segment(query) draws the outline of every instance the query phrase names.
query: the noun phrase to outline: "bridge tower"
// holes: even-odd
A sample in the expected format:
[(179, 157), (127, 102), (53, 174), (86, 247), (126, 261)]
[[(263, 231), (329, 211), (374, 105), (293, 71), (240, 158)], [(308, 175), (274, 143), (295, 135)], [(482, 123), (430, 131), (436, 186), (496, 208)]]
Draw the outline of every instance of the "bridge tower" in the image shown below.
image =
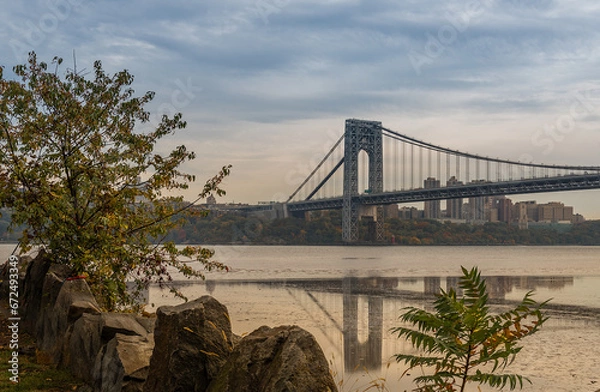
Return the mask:
[(358, 158), (360, 151), (365, 151), (368, 156), (368, 187), (366, 192), (373, 193), (383, 193), (383, 150), (381, 122), (352, 119), (348, 119), (345, 124), (344, 151), (344, 170), (342, 224), (342, 233), (343, 241), (349, 243), (359, 241), (359, 221), (362, 216), (371, 216), (375, 221), (376, 241), (383, 241), (383, 206), (362, 206), (359, 201), (358, 176)]

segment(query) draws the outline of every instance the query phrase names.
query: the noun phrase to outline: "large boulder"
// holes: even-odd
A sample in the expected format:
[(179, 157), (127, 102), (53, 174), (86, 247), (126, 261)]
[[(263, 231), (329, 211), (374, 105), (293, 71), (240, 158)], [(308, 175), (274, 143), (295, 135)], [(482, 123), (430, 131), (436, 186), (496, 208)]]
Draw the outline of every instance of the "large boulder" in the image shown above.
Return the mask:
[(65, 343), (62, 366), (69, 369), (73, 375), (91, 385), (93, 384), (94, 379), (92, 374), (97, 356), (103, 344), (101, 337), (102, 333), (102, 315), (92, 314), (83, 314), (72, 326), (68, 332), (68, 338)]
[(23, 284), (23, 290), (20, 294), (20, 314), (22, 314), (22, 326), (26, 331), (35, 336), (37, 323), (41, 306), (44, 283), (47, 274), (52, 264), (43, 248), (32, 261), (28, 264), (26, 273)]
[(274, 328), (263, 326), (242, 339), (238, 344), (216, 379), (209, 385), (208, 392), (226, 392), (230, 391), (243, 392), (333, 392), (337, 390), (326, 359), (321, 349), (313, 335), (297, 326), (282, 326)]
[[(62, 365), (70, 369), (72, 374), (92, 385), (102, 383), (103, 376), (106, 381), (106, 373), (93, 370), (98, 367), (97, 361), (109, 361), (105, 358), (107, 351), (109, 357), (120, 350), (107, 350), (106, 346), (118, 335), (123, 337), (130, 336), (140, 344), (140, 349), (151, 354), (154, 343), (152, 332), (154, 328), (154, 319), (143, 318), (133, 314), (104, 313), (100, 314), (84, 314), (72, 325), (67, 334)], [(138, 361), (148, 368), (150, 355), (146, 357), (140, 357)], [(123, 377), (129, 377), (128, 369), (132, 368), (127, 364)], [(100, 359), (98, 353), (102, 350), (104, 351)], [(118, 363), (118, 359), (110, 360)], [(120, 340), (127, 340), (126, 337)], [(137, 379), (141, 378), (137, 375)]]
[(199, 299), (176, 306), (168, 306), (160, 307), (157, 311), (157, 320), (154, 333), (155, 341), (154, 351), (150, 363), (149, 375), (144, 388), (144, 392), (204, 392), (212, 380), (218, 373), (233, 349), (233, 338), (228, 311), (226, 307), (210, 296), (204, 296)]
[(70, 280), (62, 275), (54, 273), (53, 269), (63, 267), (53, 265), (48, 272), (44, 284), (44, 292), (37, 327), (38, 362), (59, 365), (62, 360), (63, 349), (68, 338), (67, 330), (85, 313), (100, 315), (101, 311), (85, 280), (79, 279)]
[(133, 335), (126, 335), (118, 333), (108, 343), (102, 347), (97, 356), (93, 373), (94, 381), (94, 391), (101, 392), (142, 392), (144, 384), (147, 378), (150, 360), (154, 346), (154, 342), (152, 336), (144, 337)]

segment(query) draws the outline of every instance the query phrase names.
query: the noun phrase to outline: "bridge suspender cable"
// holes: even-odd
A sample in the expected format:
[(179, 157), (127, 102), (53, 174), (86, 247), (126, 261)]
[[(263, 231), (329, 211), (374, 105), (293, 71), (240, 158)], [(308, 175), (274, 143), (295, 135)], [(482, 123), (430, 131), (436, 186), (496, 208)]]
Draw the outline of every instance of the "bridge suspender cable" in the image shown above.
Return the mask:
[[(330, 150), (327, 154), (310, 174), (304, 181), (292, 194), (288, 199), (286, 203), (290, 202), (293, 198), (300, 190), (312, 177), (327, 160), (331, 155), (344, 138), (344, 135), (342, 135), (335, 144)], [(334, 170), (335, 172), (340, 165), (339, 163)], [(322, 182), (319, 187), (322, 186)]]
[(374, 126), (388, 133), (386, 136), (396, 140), (403, 141), (409, 144), (426, 148), (436, 151), (447, 153), (468, 158), (473, 158), (493, 162), (532, 167), (552, 169), (579, 170), (600, 171), (600, 166), (578, 166), (556, 165), (549, 165), (532, 163), (518, 162), (496, 158), (485, 157), (438, 146), (422, 141), (410, 137), (381, 126)]

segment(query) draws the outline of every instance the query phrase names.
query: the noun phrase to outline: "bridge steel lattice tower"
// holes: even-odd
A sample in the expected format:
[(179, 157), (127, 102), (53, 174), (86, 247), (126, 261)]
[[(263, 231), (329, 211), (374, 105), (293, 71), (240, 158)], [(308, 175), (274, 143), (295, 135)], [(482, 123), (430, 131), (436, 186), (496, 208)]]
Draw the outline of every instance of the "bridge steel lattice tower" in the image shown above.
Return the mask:
[(370, 215), (376, 220), (376, 241), (383, 241), (383, 217), (384, 211), (383, 206), (362, 206), (359, 199), (358, 179), (359, 175), (359, 151), (365, 151), (368, 156), (368, 187), (367, 192), (375, 194), (383, 192), (383, 150), (381, 122), (352, 119), (347, 119), (345, 124), (344, 151), (343, 205), (342, 210), (342, 233), (343, 241), (348, 243), (357, 242), (359, 238), (359, 222), (361, 215), (371, 209)]

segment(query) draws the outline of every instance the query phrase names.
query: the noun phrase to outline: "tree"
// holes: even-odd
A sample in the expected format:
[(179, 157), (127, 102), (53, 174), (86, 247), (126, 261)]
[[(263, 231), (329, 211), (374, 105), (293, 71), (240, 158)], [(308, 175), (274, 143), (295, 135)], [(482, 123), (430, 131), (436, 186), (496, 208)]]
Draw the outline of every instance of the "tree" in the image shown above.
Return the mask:
[[(171, 242), (162, 241), (168, 232), (178, 224), (178, 218), (190, 211), (181, 196), (168, 196), (188, 187), (196, 178), (179, 170), (181, 164), (196, 157), (181, 144), (166, 156), (153, 152), (159, 139), (187, 126), (180, 112), (171, 118), (164, 116), (156, 128), (148, 132), (139, 132), (136, 126), (149, 122), (150, 114), (143, 107), (155, 97), (153, 91), (136, 98), (132, 88), (133, 76), (126, 70), (110, 75), (104, 73), (100, 60), (94, 63), (93, 76), (89, 80), (73, 71), (68, 71), (63, 78), (57, 73), (62, 60), (54, 57), (55, 71), (49, 72), (47, 63), (39, 62), (32, 51), (27, 64), (14, 67), (13, 71), (19, 80), (4, 80), (0, 69), (0, 205), (13, 209), (12, 226), (27, 225), (20, 239), (24, 252), (37, 245), (45, 248), (52, 262), (69, 265), (75, 275), (84, 275), (103, 306), (109, 309), (136, 304), (136, 294), (151, 282), (167, 285), (177, 294), (172, 284), (172, 272), (176, 271), (188, 277), (203, 277), (202, 269), (223, 269), (223, 265), (211, 259), (212, 251), (197, 247), (179, 249)], [(212, 193), (225, 194), (219, 186), (231, 167), (225, 166), (216, 176), (206, 182), (196, 202)], [(199, 269), (182, 262), (182, 257), (194, 258), (201, 264)], [(135, 283), (136, 290), (130, 293), (125, 286), (128, 280)]]
[(503, 370), (511, 363), (522, 348), (517, 345), (521, 339), (536, 332), (547, 319), (541, 310), (547, 301), (540, 304), (531, 299), (531, 292), (527, 293), (522, 301), (516, 308), (498, 315), (491, 314), (487, 305), (488, 297), (485, 283), (476, 267), (468, 271), (463, 267), (459, 287), (464, 290), (464, 296), (458, 299), (454, 288), (442, 293), (435, 302), (434, 313), (409, 306), (399, 320), (417, 328), (401, 327), (395, 328), (393, 332), (409, 340), (416, 349), (421, 350), (422, 355), (400, 354), (395, 355), (397, 362), (403, 362), (409, 366), (408, 371), (419, 366), (432, 370), (433, 374), (424, 374), (414, 379), (418, 386), (417, 391), (428, 392), (441, 391), (464, 391), (467, 383), (474, 382), (498, 388), (502, 388), (508, 385), (512, 391), (518, 386), (522, 388), (523, 380), (530, 381), (521, 375), (511, 374), (495, 374), (497, 370)]

